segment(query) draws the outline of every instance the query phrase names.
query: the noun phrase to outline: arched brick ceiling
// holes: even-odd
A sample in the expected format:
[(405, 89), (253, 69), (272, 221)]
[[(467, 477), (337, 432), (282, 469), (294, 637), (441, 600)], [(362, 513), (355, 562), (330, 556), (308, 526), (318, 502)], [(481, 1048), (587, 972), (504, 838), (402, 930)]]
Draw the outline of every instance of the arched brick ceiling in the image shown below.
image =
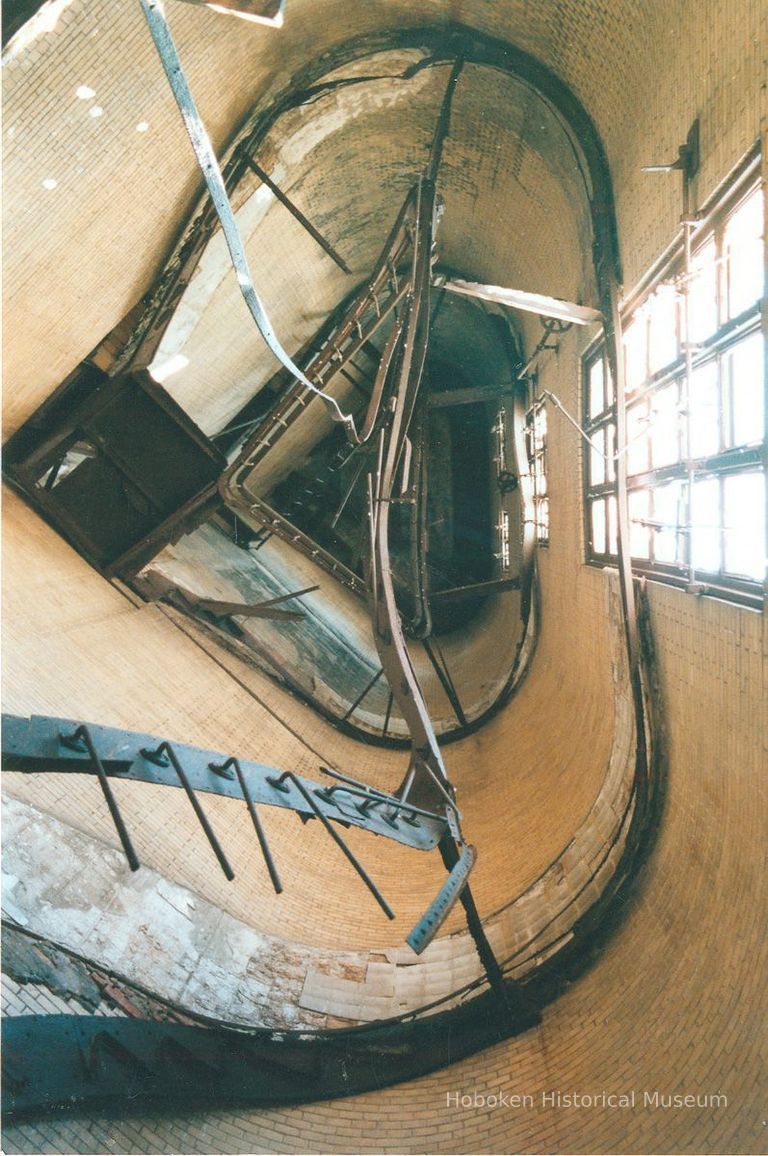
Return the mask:
[[(332, 73), (334, 82), (355, 78), (356, 84), (332, 90), (280, 117), (257, 152), (260, 160), (342, 254), (354, 272), (345, 278), (280, 205), (252, 178), (237, 193), (241, 224), (255, 278), (278, 333), (294, 347), (313, 334), (327, 314), (370, 271), (406, 193), (424, 168), (450, 69), (444, 63), (407, 77), (408, 69), (423, 62), (423, 52), (384, 52)], [(525, 84), (488, 66), (466, 65), (457, 85), (438, 189), (445, 202), (437, 243), (438, 261), (472, 278), (570, 298), (592, 298), (590, 264), (591, 241), (584, 181), (576, 153), (555, 113)], [(220, 429), (274, 371), (274, 361), (258, 341), (244, 309), (227, 254), (219, 240), (220, 257), (207, 260), (191, 284), (178, 318), (161, 349), (160, 362), (181, 351), (190, 365), (167, 382), (166, 387), (209, 434)], [(534, 342), (541, 329), (530, 317), (520, 322)], [(368, 80), (371, 75), (395, 79)]]
[[(6, 405), (7, 429), (14, 428), (147, 290), (200, 186), (193, 158), (137, 4), (130, 0), (71, 0), (54, 31), (40, 38), (6, 67), (6, 292), (9, 308)], [(182, 4), (167, 5), (185, 68), (214, 143), (220, 152), (255, 105), (286, 89), (299, 69), (321, 68), (333, 45), (359, 36), (455, 21), (516, 44), (556, 71), (583, 101), (609, 142), (631, 121), (633, 88), (657, 53), (669, 4), (637, 4), (637, 22), (607, 0), (588, 5), (552, 2), (375, 2), (351, 6), (330, 0), (290, 0), (283, 30), (265, 29)], [(456, 131), (446, 151), (445, 255), (474, 275), (567, 296), (584, 290), (578, 232), (583, 223), (566, 152), (551, 148), (555, 130), (527, 89), (508, 77), (469, 67), (456, 99)], [(414, 79), (420, 99), (396, 101), (370, 100), (370, 107), (317, 147), (305, 173), (285, 172), (287, 184), (329, 231), (335, 216), (345, 221), (347, 246), (361, 275), (380, 238), (365, 222), (388, 223), (432, 129), (447, 70), (436, 68)], [(306, 302), (314, 256), (282, 214), (264, 292), (269, 302), (295, 294)], [(335, 293), (332, 284), (308, 305), (321, 314)], [(75, 89), (84, 83), (97, 92), (92, 101), (78, 100)], [(346, 166), (334, 167), (334, 149), (347, 149)], [(315, 322), (299, 318), (297, 340)], [(604, 66), (609, 54), (622, 67)], [(89, 115), (97, 102), (104, 115)]]

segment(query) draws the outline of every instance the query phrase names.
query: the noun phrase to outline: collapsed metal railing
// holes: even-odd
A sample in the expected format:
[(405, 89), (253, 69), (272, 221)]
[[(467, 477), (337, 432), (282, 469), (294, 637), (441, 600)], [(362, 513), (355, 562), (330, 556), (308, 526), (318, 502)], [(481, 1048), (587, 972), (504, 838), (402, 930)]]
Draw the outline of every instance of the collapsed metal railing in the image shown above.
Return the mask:
[[(404, 263), (412, 262), (414, 233), (417, 226), (417, 194), (414, 188), (406, 199), (370, 277), (307, 363), (305, 373), (317, 387), (334, 388), (333, 383), (345, 378), (350, 368), (362, 379), (370, 380), (370, 396), (360, 434), (348, 447), (349, 452), (359, 455), (362, 467), (366, 464), (366, 456), (376, 450), (370, 439), (381, 420), (384, 383), (402, 332), (402, 316), (413, 290), (411, 275), (403, 270)], [(232, 466), (222, 475), (219, 488), (229, 507), (247, 522), (253, 521), (279, 537), (297, 546), (344, 585), (363, 593), (366, 587), (356, 574), (294, 526), (291, 521), (253, 491), (251, 480), (260, 463), (278, 440), (302, 415), (314, 398), (302, 380), (297, 379), (246, 443)], [(375, 363), (375, 375), (370, 379), (370, 367), (355, 360), (362, 351), (370, 352), (372, 339), (388, 326), (392, 326)]]
[[(440, 214), (435, 185), (450, 124), (452, 102), (464, 63), (460, 56), (453, 61), (424, 174), (408, 193), (373, 278), (306, 372), (297, 367), (277, 340), (255, 290), (223, 176), (191, 94), (159, 0), (139, 0), (196, 155), (227, 244), (241, 291), (258, 329), (274, 356), (295, 376), (296, 384), (279, 407), (271, 428), (285, 427), (297, 419), (313, 395), (323, 402), (332, 420), (341, 423), (353, 448), (378, 443), (375, 465), (367, 474), (370, 545), (365, 571), (375, 642), (385, 676), (410, 733), (411, 758), (398, 798), (439, 809), (448, 826), (438, 843), (449, 878), (408, 941), (416, 952), (425, 949), (460, 896), (481, 961), (504, 1008), (509, 997), (467, 883), (476, 854), (461, 835), (460, 816), (424, 698), (406, 646), (400, 611), (395, 600), (389, 544), (389, 521), (392, 502), (407, 501), (411, 506), (411, 558), (414, 611), (410, 630), (422, 638), (431, 634), (426, 558), (426, 508), (423, 460), (412, 433), (429, 338), (429, 306), (435, 238)], [(386, 311), (394, 319), (380, 359), (364, 421), (360, 430), (352, 413), (343, 413), (336, 398), (326, 388), (335, 367), (364, 345), (383, 318), (377, 292), (387, 286), (390, 296)], [(235, 492), (269, 448), (269, 438), (257, 435), (256, 445), (236, 462)], [(397, 269), (409, 258), (409, 276), (400, 282)]]
[(256, 805), (277, 806), (295, 811), (303, 819), (318, 819), (390, 919), (395, 915), (367, 872), (335, 828), (355, 826), (418, 850), (428, 851), (438, 846), (446, 825), (444, 816), (357, 782), (330, 768), (319, 769), (338, 781), (331, 787), (255, 762), (133, 732), (45, 716), (21, 717), (3, 714), (2, 753), (5, 769), (31, 773), (85, 773), (97, 777), (131, 871), (139, 870), (140, 862), (109, 780), (129, 780), (182, 788), (226, 878), (231, 882), (236, 876), (197, 794), (210, 793), (243, 801), (252, 822), (268, 874), (276, 893), (282, 892), (282, 885)]

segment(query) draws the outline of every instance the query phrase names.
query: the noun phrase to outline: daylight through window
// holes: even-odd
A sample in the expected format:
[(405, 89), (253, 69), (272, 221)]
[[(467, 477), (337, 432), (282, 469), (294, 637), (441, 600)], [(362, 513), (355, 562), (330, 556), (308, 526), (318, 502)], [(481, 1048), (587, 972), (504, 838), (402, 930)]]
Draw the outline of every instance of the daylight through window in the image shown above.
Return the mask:
[[(765, 350), (762, 323), (764, 284), (764, 197), (754, 166), (695, 230), (688, 278), (682, 251), (670, 262), (624, 320), (624, 349), (626, 365), (627, 459), (631, 554), (635, 568), (680, 584), (703, 583), (707, 590), (761, 605), (766, 562), (766, 482)], [(616, 415), (614, 391), (602, 343), (588, 352), (584, 362), (584, 420), (593, 448), (585, 457), (588, 558), (594, 562), (609, 562), (617, 553), (616, 482)], [(686, 335), (685, 290), (688, 295), (688, 331)]]

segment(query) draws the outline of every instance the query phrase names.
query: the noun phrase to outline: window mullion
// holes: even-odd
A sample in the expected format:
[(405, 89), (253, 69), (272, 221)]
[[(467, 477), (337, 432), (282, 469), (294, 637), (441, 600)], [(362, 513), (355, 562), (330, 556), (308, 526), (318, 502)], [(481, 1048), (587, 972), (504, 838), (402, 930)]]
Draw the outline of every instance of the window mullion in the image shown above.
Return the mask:
[[(717, 210), (708, 210), (707, 221), (686, 241), (687, 263), (679, 252), (656, 275), (625, 320), (623, 340), (627, 365), (627, 443), (625, 454), (630, 505), (630, 544), (635, 568), (687, 588), (695, 578), (695, 591), (725, 596), (730, 589), (749, 604), (759, 605), (764, 585), (760, 565), (766, 530), (760, 512), (765, 501), (767, 384), (760, 352), (762, 301), (749, 299), (760, 290), (755, 261), (761, 258), (765, 245), (753, 245), (758, 186), (753, 170), (728, 190)], [(584, 455), (585, 518), (589, 557), (600, 565), (615, 555), (616, 470), (613, 462), (616, 413), (608, 408), (609, 388), (604, 346), (591, 346), (584, 363), (584, 429), (605, 453), (605, 470), (590, 451)], [(673, 301), (670, 281), (677, 287)]]

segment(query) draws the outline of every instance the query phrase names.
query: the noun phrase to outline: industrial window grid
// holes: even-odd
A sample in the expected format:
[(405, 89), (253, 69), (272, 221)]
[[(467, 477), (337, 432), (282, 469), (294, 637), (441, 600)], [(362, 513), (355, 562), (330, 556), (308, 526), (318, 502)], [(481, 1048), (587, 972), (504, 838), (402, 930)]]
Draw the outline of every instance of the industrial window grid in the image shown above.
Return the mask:
[[(759, 175), (760, 156), (753, 154), (724, 194), (702, 212), (692, 234), (688, 263), (681, 243), (655, 272), (623, 318), (627, 420), (626, 447), (632, 569), (696, 592), (724, 597), (759, 608), (763, 605), (766, 555), (766, 409), (764, 320), (764, 194)], [(602, 340), (586, 352), (583, 362), (584, 427), (593, 448), (585, 453), (586, 535), (588, 561), (598, 565), (614, 562), (617, 552), (616, 464), (616, 399)]]
[(547, 404), (544, 400), (535, 402), (528, 411), (526, 421), (527, 448), (533, 484), (534, 519), (536, 531), (536, 540), (539, 545), (549, 545), (549, 503), (547, 473)]

